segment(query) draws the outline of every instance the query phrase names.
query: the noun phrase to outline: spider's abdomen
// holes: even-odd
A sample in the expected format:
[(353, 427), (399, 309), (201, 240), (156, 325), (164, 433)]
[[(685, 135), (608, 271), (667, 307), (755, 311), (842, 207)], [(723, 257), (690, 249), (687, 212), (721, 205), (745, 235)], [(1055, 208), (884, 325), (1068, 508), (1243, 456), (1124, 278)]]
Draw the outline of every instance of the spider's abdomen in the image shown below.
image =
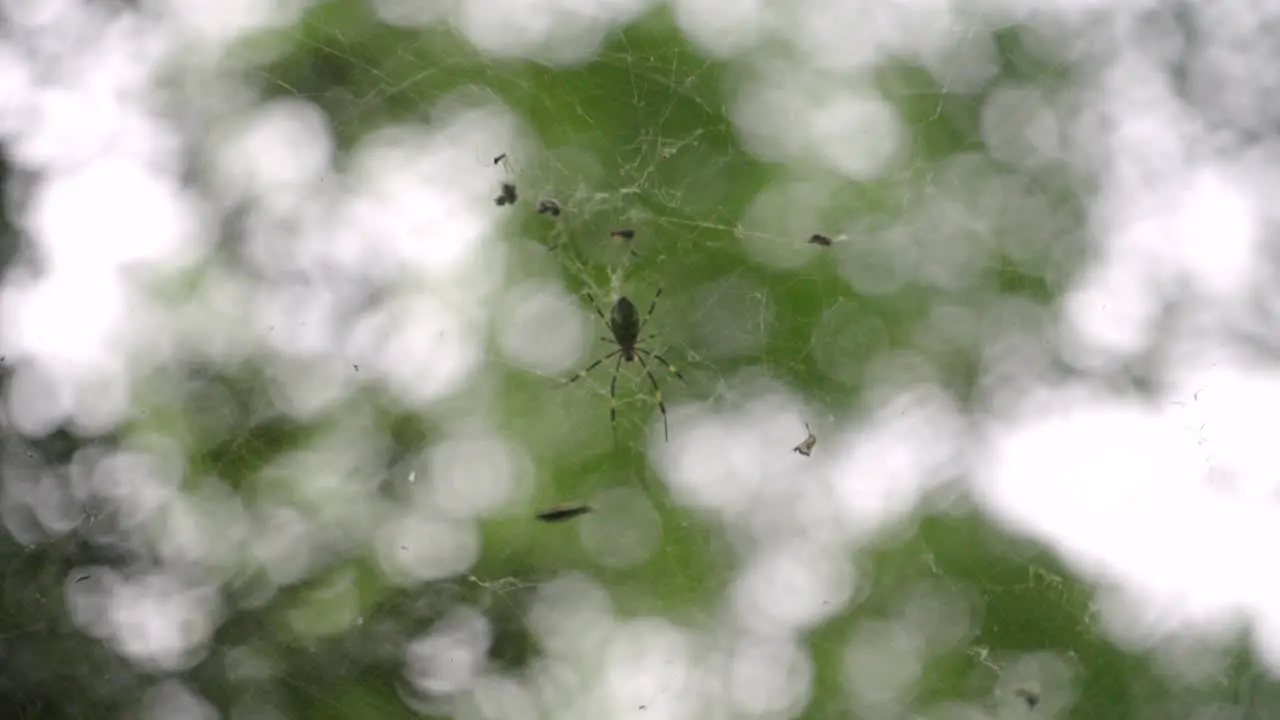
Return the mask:
[(639, 335), (640, 327), (640, 320), (637, 310), (632, 302), (624, 296), (619, 299), (612, 308), (609, 326), (615, 340), (619, 346), (623, 348), (623, 357), (630, 362), (634, 357), (633, 349)]

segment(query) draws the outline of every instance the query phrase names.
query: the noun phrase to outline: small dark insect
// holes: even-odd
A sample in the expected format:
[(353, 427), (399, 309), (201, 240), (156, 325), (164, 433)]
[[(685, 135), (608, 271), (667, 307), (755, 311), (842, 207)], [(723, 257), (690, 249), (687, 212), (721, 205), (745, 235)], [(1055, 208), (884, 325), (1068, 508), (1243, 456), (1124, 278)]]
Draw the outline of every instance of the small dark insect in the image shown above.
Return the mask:
[(503, 160), (507, 158), (507, 153), (503, 153), (493, 158), (493, 165), (497, 165)]
[(617, 440), (616, 423), (616, 384), (622, 361), (639, 361), (653, 387), (656, 400), (663, 418), (664, 430), (664, 439), (669, 439), (667, 415), (659, 386), (644, 358), (649, 355), (662, 363), (667, 370), (683, 382), (688, 383), (675, 367), (660, 355), (638, 346), (640, 332), (654, 311), (663, 291), (660, 286), (647, 313), (641, 320), (634, 304), (626, 297), (620, 297), (611, 309), (610, 317), (606, 318), (595, 303), (594, 298), (588, 295), (593, 307), (609, 329), (613, 338), (600, 338), (616, 345), (617, 349), (595, 361), (564, 384), (568, 385), (584, 377), (593, 369), (614, 356), (618, 356), (610, 386), (610, 418), (615, 444)]
[(1024, 700), (1029, 709), (1034, 709), (1040, 701), (1040, 694), (1033, 690), (1026, 688), (1018, 688), (1014, 690), (1014, 695)]
[(501, 187), (501, 191), (500, 195), (496, 197), (494, 201), (498, 206), (511, 205), (517, 201), (518, 197), (515, 184), (509, 183), (503, 183)]
[(805, 440), (793, 448), (793, 451), (807, 457), (811, 456), (811, 452), (817, 441), (816, 437), (812, 432), (806, 422), (805, 426), (808, 434)]
[(555, 200), (545, 199), (539, 202), (536, 212), (539, 214), (551, 215), (553, 217), (558, 217), (561, 213), (561, 207)]
[(811, 244), (814, 244), (826, 247), (830, 247), (833, 242), (830, 238), (824, 235), (814, 233), (807, 242)]
[(566, 506), (548, 509), (537, 514), (537, 519), (546, 522), (551, 523), (560, 522), (575, 518), (592, 511), (592, 507), (585, 505), (577, 505), (573, 506)]
[(89, 579), (90, 577), (89, 575), (85, 575), (80, 577), (79, 577), (75, 580), (73, 584)]
[(635, 234), (635, 230), (625, 228), (611, 231), (609, 235), (612, 238), (618, 238), (628, 242), (628, 252), (635, 257), (639, 257), (635, 250), (631, 245), (630, 241), (634, 240)]

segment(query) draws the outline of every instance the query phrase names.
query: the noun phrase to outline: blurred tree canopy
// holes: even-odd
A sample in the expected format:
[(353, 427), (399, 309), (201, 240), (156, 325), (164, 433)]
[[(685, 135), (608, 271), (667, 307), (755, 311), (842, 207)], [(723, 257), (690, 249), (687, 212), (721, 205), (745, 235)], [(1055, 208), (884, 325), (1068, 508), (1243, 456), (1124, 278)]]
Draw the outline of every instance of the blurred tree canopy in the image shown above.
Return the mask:
[[(725, 620), (748, 595), (749, 561), (765, 550), (800, 560), (834, 530), (796, 526), (782, 506), (718, 508), (665, 482), (678, 459), (658, 460), (657, 407), (644, 370), (625, 363), (616, 389), (618, 445), (610, 437), (610, 360), (572, 387), (558, 384), (610, 349), (600, 317), (623, 292), (642, 310), (663, 289), (640, 346), (661, 353), (689, 380), (685, 384), (645, 355), (666, 404), (675, 454), (718, 440), (704, 427), (696, 434), (691, 407), (754, 423), (773, 406), (758, 400), (783, 387), (803, 398), (818, 439), (811, 459), (788, 451), (804, 438), (803, 426), (769, 441), (781, 461), (819, 463), (858, 442), (836, 425), (870, 413), (892, 390), (926, 380), (947, 391), (962, 412), (984, 412), (983, 339), (962, 327), (944, 338), (938, 308), (963, 308), (989, 318), (1013, 299), (1039, 309), (1053, 306), (1086, 255), (1084, 206), (1058, 168), (1031, 173), (987, 155), (981, 130), (989, 90), (1011, 81), (1051, 91), (1072, 81), (1072, 66), (1038, 51), (1026, 28), (965, 21), (996, 50), (993, 79), (956, 92), (936, 71), (904, 58), (877, 63), (869, 80), (909, 133), (890, 169), (854, 182), (828, 166), (767, 157), (753, 148), (730, 95), (749, 81), (749, 63), (714, 58), (684, 35), (668, 7), (650, 10), (610, 33), (587, 62), (555, 64), (491, 56), (452, 26), (391, 27), (359, 0), (335, 0), (311, 6), (297, 23), (241, 38), (218, 68), (253, 94), (247, 108), (302, 101), (320, 110), (334, 141), (334, 183), (358, 183), (353, 156), (379, 131), (437, 123), (464, 98), (505, 107), (522, 125), (519, 144), (463, 148), (493, 182), (514, 181), (521, 198), (500, 218), (501, 289), (539, 282), (560, 283), (591, 321), (583, 357), (559, 378), (497, 359), (498, 325), (527, 308), (494, 289), (462, 297), (463, 312), (496, 316), (486, 369), (428, 411), (377, 379), (374, 359), (353, 358), (339, 399), (302, 411), (287, 408), (275, 383), (280, 373), (312, 371), (259, 347), (235, 356), (177, 352), (135, 380), (128, 420), (105, 436), (63, 427), (42, 438), (6, 430), (4, 482), (10, 496), (50, 482), (80, 487), (112, 453), (154, 453), (176, 464), (180, 502), (159, 490), (146, 508), (77, 491), (84, 519), (65, 528), (11, 503), (5, 524), (44, 530), (4, 536), (0, 705), (5, 717), (219, 716), (231, 718), (606, 717), (580, 698), (619, 680), (583, 658), (609, 644), (580, 588), (555, 595), (565, 582), (604, 588), (617, 618), (662, 618), (689, 631), (692, 657), (707, 658), (742, 629)], [(1006, 531), (957, 492), (953, 474), (839, 553), (857, 581), (793, 637), (805, 656), (799, 694), (786, 701), (750, 699), (742, 687), (770, 687), (771, 675), (732, 682), (731, 660), (696, 668), (679, 696), (645, 689), (631, 716), (692, 717), (1270, 717), (1275, 690), (1240, 638), (1219, 651), (1218, 669), (1195, 684), (1166, 672), (1156, 652), (1116, 645), (1099, 623), (1094, 589), (1044, 548)], [(189, 123), (188, 186), (215, 206), (218, 243), (206, 261), (148, 286), (177, 308), (225, 275), (295, 283), (288, 270), (266, 277), (252, 233), (301, 231), (278, 219), (298, 202), (231, 198), (218, 179), (219, 133), (239, 119), (228, 115)], [(416, 550), (400, 576), (388, 570), (385, 528), (400, 522), (387, 508), (412, 505), (440, 468), (474, 464), (477, 484), (494, 464), (533, 479), (505, 512), (475, 517), (475, 532), (422, 530), (423, 544), (475, 543), (475, 561), (436, 576), (414, 576), (414, 562), (436, 562), (435, 550)], [(953, 283), (949, 231), (913, 249), (923, 261), (939, 256), (938, 282), (902, 279), (897, 257), (858, 241), (859, 230), (893, 240), (911, 204), (970, 183), (1019, 188), (1022, 195), (986, 205), (983, 229), (965, 228), (963, 212), (935, 219), (938, 228), (987, 233), (983, 257)], [(148, 620), (184, 606), (209, 634), (162, 663), (149, 653)], [(513, 459), (479, 441), (469, 451), (437, 449), (481, 417), (523, 450)], [(1020, 254), (1016, 240), (1029, 228), (1024, 201), (1053, 212), (1029, 223), (1052, 236), (1054, 253)], [(537, 523), (534, 510), (603, 497), (604, 508), (561, 524)], [(199, 91), (181, 66), (163, 80), (176, 117)], [(716, 457), (729, 483), (758, 450), (739, 439)], [(0, 260), (10, 266), (23, 258), (20, 227), (7, 215)], [(625, 559), (634, 534), (635, 558), (607, 562), (591, 538), (614, 538), (608, 552)], [(583, 622), (563, 628), (541, 602)], [(859, 687), (850, 668), (883, 668)], [(812, 232), (837, 237), (830, 248), (805, 242)], [(542, 199), (555, 199), (562, 215), (534, 212)], [(388, 300), (381, 287), (360, 296), (367, 306)], [(639, 505), (647, 513), (630, 525), (619, 513)], [(920, 434), (912, 441), (923, 455), (937, 439)], [(797, 118), (815, 110), (802, 105), (775, 110)], [(151, 589), (120, 600), (131, 582)], [(2, 166), (8, 196), (15, 168)]]

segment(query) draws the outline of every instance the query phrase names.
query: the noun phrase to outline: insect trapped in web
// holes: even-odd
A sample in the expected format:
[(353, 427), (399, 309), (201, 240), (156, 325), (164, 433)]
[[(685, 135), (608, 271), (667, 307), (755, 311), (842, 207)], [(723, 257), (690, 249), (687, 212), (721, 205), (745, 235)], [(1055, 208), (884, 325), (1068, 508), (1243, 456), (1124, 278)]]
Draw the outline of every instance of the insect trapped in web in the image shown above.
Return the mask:
[(509, 182), (502, 184), (500, 194), (494, 200), (495, 204), (499, 206), (510, 205), (514, 204), (518, 199), (517, 190), (515, 185)]
[(817, 438), (806, 423), (805, 426), (807, 433), (807, 437), (799, 444), (793, 448), (793, 452), (800, 454), (807, 457), (811, 455), (812, 450), (816, 444)]
[(550, 523), (560, 522), (575, 518), (581, 515), (591, 512), (592, 508), (587, 505), (573, 505), (556, 507), (539, 512), (536, 516), (538, 520)]

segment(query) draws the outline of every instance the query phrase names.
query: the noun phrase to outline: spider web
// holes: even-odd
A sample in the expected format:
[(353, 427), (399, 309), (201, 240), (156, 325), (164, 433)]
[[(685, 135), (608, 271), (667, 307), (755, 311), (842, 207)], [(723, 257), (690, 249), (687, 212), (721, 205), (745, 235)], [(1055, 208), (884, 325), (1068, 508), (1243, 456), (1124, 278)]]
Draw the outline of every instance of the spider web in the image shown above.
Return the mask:
[[(900, 212), (882, 199), (896, 196), (925, 197), (922, 224), (930, 222), (928, 200), (946, 203), (948, 162), (920, 156), (866, 191), (850, 193), (845, 179), (819, 169), (779, 182), (769, 168), (740, 148), (734, 128), (717, 105), (724, 71), (716, 64), (682, 51), (634, 45), (625, 35), (598, 52), (589, 67), (530, 78), (527, 67), (440, 63), (428, 45), (439, 38), (411, 39), (391, 52), (389, 63), (435, 68), (403, 80), (369, 67), (379, 89), (329, 111), (340, 134), (363, 126), (366, 113), (429, 103), (452, 74), (493, 87), (531, 116), (550, 115), (550, 122), (535, 123), (536, 142), (496, 143), (472, 151), (476, 166), (493, 165), (490, 194), (496, 198), (505, 182), (515, 187), (519, 200), (500, 205), (517, 260), (512, 283), (525, 274), (558, 273), (586, 324), (581, 352), (562, 370), (562, 378), (615, 348), (590, 303), (606, 317), (617, 298), (628, 296), (643, 313), (659, 287), (664, 288), (641, 345), (669, 359), (690, 381), (680, 385), (657, 361), (650, 364), (667, 400), (676, 443), (688, 442), (688, 419), (777, 412), (797, 436), (775, 434), (778, 455), (800, 462), (788, 452), (808, 420), (821, 426), (859, 406), (850, 400), (867, 387), (890, 393), (929, 380), (959, 386), (964, 375), (942, 378), (898, 372), (910, 359), (938, 351), (928, 326), (951, 319), (922, 313), (937, 285), (942, 292), (994, 282), (1002, 263), (980, 242), (984, 228), (960, 251), (933, 265), (878, 251), (848, 237), (916, 241), (918, 253), (942, 249), (912, 238), (885, 236)], [(581, 648), (546, 646), (557, 641), (535, 619), (545, 612), (547, 588), (572, 587), (577, 593), (594, 598), (603, 580), (622, 615), (613, 622), (614, 632), (627, 628), (624, 617), (651, 613), (682, 619), (681, 638), (716, 621), (717, 580), (740, 555), (733, 543), (760, 544), (760, 507), (726, 523), (710, 506), (690, 513), (688, 497), (662, 483), (663, 460), (644, 456), (659, 438), (651, 388), (639, 367), (623, 362), (617, 392), (618, 460), (610, 459), (607, 423), (612, 360), (568, 389), (553, 390), (534, 373), (544, 415), (571, 429), (574, 452), (545, 449), (552, 482), (538, 484), (541, 506), (584, 501), (597, 509), (574, 526), (538, 529), (538, 539), (494, 542), (462, 585), (503, 640), (495, 648), (526, 643), (510, 638), (533, 634), (541, 639), (533, 674), (520, 677), (541, 687), (538, 665), (549, 656), (575, 665), (589, 663)], [(908, 121), (930, 123), (947, 113), (953, 121), (972, 120), (963, 95), (949, 107), (927, 79), (903, 69), (885, 80), (905, 100)], [(680, 706), (680, 692), (691, 692), (688, 677), (650, 673), (650, 682), (625, 693), (640, 712)], [(303, 39), (323, 56), (354, 64), (364, 62), (338, 44), (350, 41), (336, 28), (323, 42)], [(602, 712), (601, 697), (546, 699), (549, 713)], [(777, 381), (799, 385), (811, 396), (829, 398), (822, 406), (804, 408), (779, 399)], [(502, 548), (532, 542), (550, 548), (537, 570), (521, 566), (534, 560)], [(329, 105), (335, 98), (298, 89), (295, 79), (268, 78), (298, 96)], [(819, 657), (838, 655), (845, 639), (826, 637), (812, 644)], [(810, 534), (799, 526), (774, 530), (775, 541)], [(830, 249), (806, 242), (815, 232), (836, 238)], [(1010, 202), (1009, 223), (1025, 222), (1026, 210)], [(984, 645), (966, 655), (995, 668)], [(803, 655), (780, 651), (804, 675)], [(601, 110), (622, 98), (626, 108), (601, 117)], [(896, 348), (904, 349), (878, 366), (871, 360)], [(516, 367), (538, 365), (508, 351)], [(1032, 255), (1021, 271), (1043, 270)], [(870, 261), (880, 271), (872, 276), (858, 269)], [(559, 214), (537, 212), (550, 200)], [(523, 651), (501, 660), (530, 661)], [(655, 459), (659, 473), (642, 468)], [(1011, 194), (1012, 174), (1002, 180)]]

